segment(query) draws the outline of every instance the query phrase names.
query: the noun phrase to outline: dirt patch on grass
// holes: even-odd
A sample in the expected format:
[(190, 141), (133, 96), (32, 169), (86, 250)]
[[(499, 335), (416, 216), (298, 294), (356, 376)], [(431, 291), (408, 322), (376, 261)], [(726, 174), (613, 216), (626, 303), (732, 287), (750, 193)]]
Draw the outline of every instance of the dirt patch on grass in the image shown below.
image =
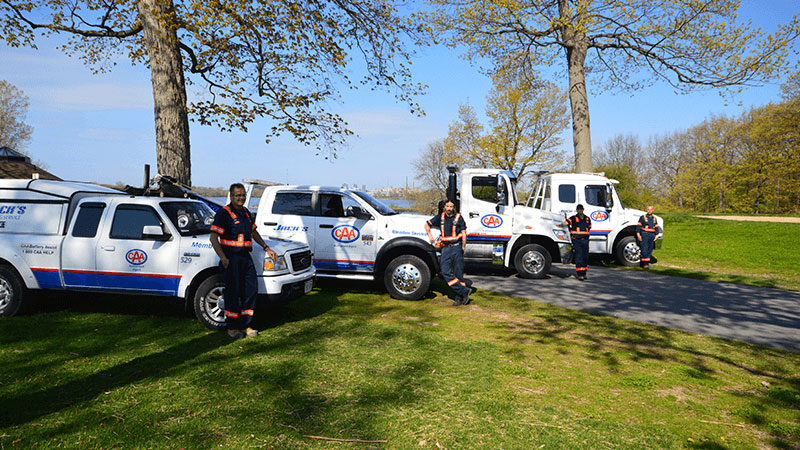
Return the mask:
[(694, 217), (703, 218), (718, 219), (722, 220), (745, 221), (771, 222), (788, 223), (800, 223), (800, 217), (792, 217), (770, 216), (717, 216), (697, 215)]

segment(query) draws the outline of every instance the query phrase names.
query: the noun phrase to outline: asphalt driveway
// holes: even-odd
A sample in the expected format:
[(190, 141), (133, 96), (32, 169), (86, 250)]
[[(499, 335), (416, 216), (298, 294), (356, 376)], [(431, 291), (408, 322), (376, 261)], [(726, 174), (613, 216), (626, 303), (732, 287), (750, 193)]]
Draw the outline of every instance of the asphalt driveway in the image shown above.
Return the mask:
[(514, 296), (527, 298), (573, 309), (585, 311), (766, 346), (800, 352), (800, 293), (782, 290), (667, 276), (649, 272), (590, 266), (587, 281), (582, 282), (573, 277), (574, 266), (554, 265), (550, 277), (542, 280), (526, 280), (504, 271), (489, 271), (478, 268), (467, 268), (467, 275), (475, 287)]

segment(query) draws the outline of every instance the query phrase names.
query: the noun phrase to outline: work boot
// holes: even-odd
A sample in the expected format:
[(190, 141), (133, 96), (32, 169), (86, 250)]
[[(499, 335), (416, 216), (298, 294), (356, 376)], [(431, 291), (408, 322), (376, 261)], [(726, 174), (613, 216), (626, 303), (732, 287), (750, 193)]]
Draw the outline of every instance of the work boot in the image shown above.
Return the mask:
[(227, 332), (228, 336), (232, 338), (233, 339), (240, 339), (244, 337), (245, 335), (239, 330), (228, 330)]
[(470, 293), (466, 293), (462, 298), (461, 304), (463, 305), (467, 305), (470, 303), (469, 294)]
[(248, 327), (245, 331), (246, 336), (249, 337), (256, 337), (260, 334), (259, 333), (257, 330)]
[(460, 306), (462, 303), (462, 297), (458, 295), (457, 294), (454, 300), (453, 305), (454, 306)]

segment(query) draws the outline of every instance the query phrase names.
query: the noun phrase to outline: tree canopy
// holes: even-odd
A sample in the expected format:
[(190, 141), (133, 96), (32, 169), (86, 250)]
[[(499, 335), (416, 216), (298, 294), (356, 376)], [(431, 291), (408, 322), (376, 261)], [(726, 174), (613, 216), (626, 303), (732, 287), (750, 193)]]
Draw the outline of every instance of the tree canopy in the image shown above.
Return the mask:
[(589, 109), (587, 87), (590, 78), (601, 89), (637, 89), (658, 81), (667, 82), (681, 92), (699, 87), (726, 88), (758, 83), (779, 78), (785, 68), (791, 44), (800, 34), (800, 16), (796, 16), (771, 35), (737, 19), (740, 0), (526, 0), (432, 0), (438, 7), (432, 19), (446, 34), (451, 45), (466, 45), (468, 57), (474, 59), (488, 58), (497, 65), (503, 65), (511, 54), (523, 68), (551, 66), (565, 62), (562, 73), (566, 73), (572, 116), (576, 171), (590, 171), (592, 167)]
[(24, 150), (31, 138), (33, 128), (25, 122), (29, 103), (28, 97), (20, 90), (13, 85), (4, 80), (0, 80), (0, 147), (7, 147), (24, 154)]
[[(419, 109), (413, 99), (423, 88), (411, 80), (409, 45), (425, 34), (425, 27), (413, 17), (401, 15), (390, 0), (263, 0), (249, 1), (225, 0), (0, 0), (0, 37), (12, 46), (36, 46), (37, 34), (67, 33), (70, 38), (62, 50), (80, 57), (96, 71), (106, 71), (114, 65), (114, 55), (124, 55), (134, 63), (147, 65), (151, 69), (154, 96), (158, 163), (159, 172), (176, 176), (180, 182), (191, 183), (188, 115), (203, 125), (216, 125), (222, 130), (246, 130), (260, 116), (270, 119), (271, 127), (264, 131), (266, 140), (286, 132), (300, 142), (328, 152), (351, 133), (342, 117), (325, 109), (329, 102), (338, 99), (340, 87), (355, 88), (363, 86), (391, 91), (414, 112)], [(186, 84), (197, 88), (191, 101), (186, 91)], [(359, 78), (352, 78), (354, 63), (360, 63)]]

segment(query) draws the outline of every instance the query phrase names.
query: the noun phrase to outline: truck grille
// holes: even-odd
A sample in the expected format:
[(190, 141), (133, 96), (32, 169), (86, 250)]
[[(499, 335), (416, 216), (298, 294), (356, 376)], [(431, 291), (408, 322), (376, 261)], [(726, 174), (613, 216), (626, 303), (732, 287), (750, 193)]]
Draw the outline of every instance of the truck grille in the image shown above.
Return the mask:
[(311, 251), (307, 250), (302, 252), (295, 253), (290, 256), (292, 268), (292, 272), (297, 272), (305, 270), (311, 266), (312, 262), (312, 255)]

